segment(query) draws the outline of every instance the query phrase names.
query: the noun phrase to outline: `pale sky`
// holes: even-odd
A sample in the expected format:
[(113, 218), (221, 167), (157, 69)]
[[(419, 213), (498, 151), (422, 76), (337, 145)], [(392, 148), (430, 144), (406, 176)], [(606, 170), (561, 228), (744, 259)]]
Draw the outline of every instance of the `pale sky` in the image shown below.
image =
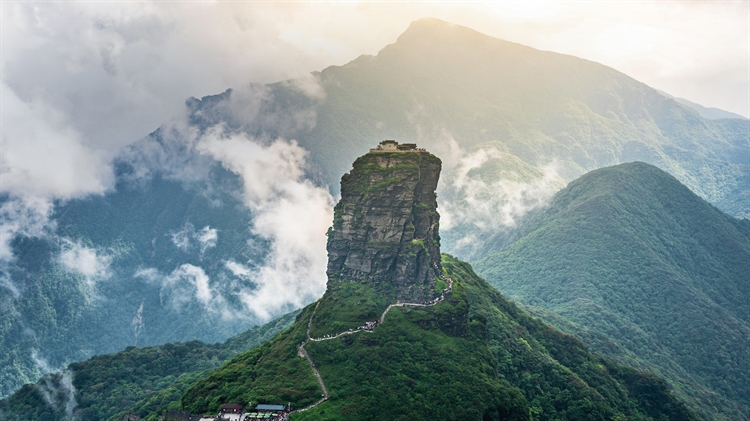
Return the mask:
[(0, 171), (0, 193), (65, 198), (101, 193), (112, 186), (111, 160), (120, 148), (147, 134), (180, 112), (186, 98), (214, 94), (254, 82), (274, 82), (350, 61), (362, 54), (374, 54), (397, 38), (417, 18), (434, 17), (465, 26), (496, 37), (542, 49), (574, 55), (611, 66), (651, 86), (709, 107), (717, 107), (746, 116), (750, 115), (750, 10), (748, 1), (722, 2), (547, 1), (458, 3), (454, 2), (154, 2), (1, 2), (1, 16), (2, 122), (2, 167)]

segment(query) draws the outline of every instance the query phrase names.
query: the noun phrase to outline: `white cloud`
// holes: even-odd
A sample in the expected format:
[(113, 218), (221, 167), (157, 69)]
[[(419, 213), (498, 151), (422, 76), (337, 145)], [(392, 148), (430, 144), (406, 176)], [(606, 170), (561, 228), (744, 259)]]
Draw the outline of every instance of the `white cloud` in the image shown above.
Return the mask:
[(32, 350), (31, 354), (31, 358), (43, 376), (36, 389), (48, 406), (54, 411), (56, 411), (63, 407), (67, 418), (72, 420), (77, 403), (75, 398), (76, 390), (73, 384), (73, 372), (69, 369), (64, 370), (62, 373), (56, 376), (52, 374), (53, 370), (44, 358), (40, 357), (37, 350)]
[(19, 289), (13, 282), (10, 277), (10, 275), (3, 271), (3, 273), (0, 273), (0, 287), (4, 288), (9, 291), (14, 299), (20, 298), (21, 294)]
[(225, 263), (225, 265), (231, 272), (235, 276), (243, 278), (250, 279), (253, 272), (250, 268), (236, 262), (230, 260)]
[(552, 163), (541, 168), (543, 175), (528, 181), (519, 181), (507, 178), (501, 178), (487, 182), (477, 175), (471, 176), (469, 171), (480, 168), (491, 159), (499, 159), (504, 155), (495, 149), (480, 149), (474, 153), (465, 156), (456, 168), (454, 178), (446, 182), (454, 189), (460, 200), (455, 202), (441, 204), (445, 221), (441, 226), (448, 230), (457, 221), (472, 223), (480, 228), (492, 228), (500, 226), (514, 226), (517, 220), (531, 210), (546, 204), (549, 200), (564, 184), (561, 177), (557, 174), (556, 164)]
[(107, 158), (96, 149), (86, 144), (81, 133), (71, 126), (64, 113), (41, 100), (34, 98), (27, 102), (21, 101), (13, 91), (4, 84), (0, 87), (2, 97), (3, 113), (2, 144), (3, 150), (0, 162), (0, 192), (9, 194), (16, 197), (69, 198), (94, 193), (101, 193), (111, 186), (113, 179)]
[(182, 230), (172, 232), (171, 236), (173, 244), (183, 251), (188, 252), (195, 247), (199, 250), (202, 256), (207, 250), (216, 246), (218, 239), (218, 231), (208, 225), (197, 231), (196, 231), (192, 223), (187, 222), (184, 226)]
[[(55, 230), (55, 223), (49, 220), (53, 207), (52, 201), (37, 197), (7, 197), (0, 203), (0, 286), (9, 292), (15, 300), (21, 297), (22, 291), (20, 287), (13, 282), (9, 269), (15, 259), (13, 252), (12, 241), (19, 235), (30, 237), (47, 237)], [(0, 184), (2, 184), (2, 177), (0, 177)]]
[[(479, 240), (477, 234), (482, 231), (495, 231), (501, 228), (514, 226), (518, 220), (532, 210), (547, 205), (552, 196), (566, 184), (558, 174), (554, 162), (542, 167), (540, 172), (532, 177), (518, 173), (517, 166), (525, 166), (514, 157), (507, 156), (492, 147), (485, 147), (468, 154), (463, 154), (458, 163), (451, 173), (441, 179), (439, 199), (439, 207), (441, 214), (441, 232), (448, 233), (453, 229), (462, 234), (448, 245), (452, 253), (465, 252), (472, 249)], [(511, 160), (507, 165), (502, 162), (504, 158)], [(495, 164), (493, 168), (485, 168), (489, 164)], [(449, 195), (448, 201), (443, 197)]]
[[(166, 290), (168, 295), (167, 297), (175, 309), (179, 309), (182, 305), (186, 304), (196, 295), (194, 291), (195, 277), (189, 275), (198, 275), (205, 280), (206, 276), (202, 269), (189, 264), (175, 269), (171, 274), (161, 279), (163, 283), (162, 296)], [(186, 285), (181, 281), (186, 280)]]
[(219, 127), (214, 127), (199, 143), (199, 149), (220, 161), (225, 167), (241, 176), (244, 182), (245, 203), (255, 213), (251, 229), (253, 233), (271, 241), (270, 253), (260, 269), (252, 272), (235, 262), (228, 263), (228, 267), (235, 275), (248, 278), (258, 287), (251, 291), (246, 289), (240, 292), (241, 298), (250, 311), (262, 319), (267, 319), (291, 308), (296, 308), (319, 297), (325, 291), (327, 258), (325, 233), (332, 220), (332, 198), (326, 189), (314, 185), (304, 178), (304, 169), (307, 153), (293, 141), (276, 140), (266, 147), (243, 134), (227, 134)]
[(143, 311), (145, 300), (144, 298), (137, 310), (136, 314), (132, 320), (131, 323), (133, 327), (134, 335), (134, 346), (138, 346), (138, 341), (140, 334), (143, 330), (145, 328), (145, 324), (143, 320)]
[(202, 255), (206, 250), (215, 247), (217, 243), (218, 237), (218, 231), (210, 226), (204, 226), (201, 230), (197, 232), (196, 238), (200, 244), (200, 249)]
[[(194, 301), (200, 303), (205, 311), (211, 314), (218, 314), (228, 319), (233, 317), (224, 298), (219, 294), (211, 284), (211, 279), (205, 272), (203, 268), (190, 264), (182, 264), (168, 275), (164, 275), (154, 268), (139, 269), (134, 276), (145, 279), (150, 282), (160, 285), (161, 289), (160, 297), (163, 304), (171, 305), (175, 311), (181, 311), (185, 306)], [(136, 320), (138, 316), (133, 321), (135, 329), (138, 329), (142, 320)]]
[(14, 259), (11, 242), (16, 235), (23, 235), (29, 237), (43, 237), (49, 234), (56, 226), (48, 220), (53, 208), (52, 201), (36, 197), (25, 197), (23, 198), (10, 198), (0, 204), (0, 263), (10, 261)]
[(171, 233), (172, 243), (178, 248), (183, 251), (188, 251), (190, 247), (191, 238), (191, 234), (194, 234), (194, 232), (192, 224), (186, 224), (182, 230)]
[[(150, 2), (33, 3), (7, 2), (2, 4), (3, 133), (32, 135), (49, 140), (45, 149), (65, 149), (56, 162), (46, 158), (31, 164), (31, 150), (18, 150), (21, 162), (10, 159), (11, 173), (20, 178), (26, 168), (35, 188), (67, 195), (101, 191), (111, 184), (107, 163), (122, 146), (137, 140), (179, 112), (186, 97), (214, 94), (252, 82), (263, 83), (301, 77), (295, 84), (312, 97), (324, 97), (310, 72), (335, 64), (343, 64), (361, 54), (374, 54), (401, 34), (413, 20), (432, 15), (488, 34), (532, 46), (603, 62), (668, 92), (710, 106), (717, 106), (748, 115), (748, 4), (744, 2), (712, 3), (678, 2), (565, 3), (545, 2), (358, 4), (322, 3), (168, 3)], [(63, 169), (69, 173), (52, 179), (42, 174)]]
[[(362, 54), (374, 54), (399, 36), (413, 20), (430, 15), (515, 42), (600, 61), (677, 96), (748, 115), (748, 2), (676, 2), (564, 3), (560, 2), (432, 3), (321, 3), (163, 2), (0, 2), (2, 51), (0, 193), (8, 197), (0, 209), (0, 261), (12, 261), (11, 240), (18, 235), (43, 236), (55, 229), (48, 219), (54, 199), (66, 199), (107, 192), (113, 185), (112, 159), (127, 146), (175, 116), (183, 117), (183, 100), (235, 89), (227, 105), (234, 122), (276, 128), (280, 136), (315, 124), (314, 106), (286, 114), (258, 115), (267, 87), (251, 84), (303, 77), (289, 85), (318, 102), (326, 96), (312, 72), (334, 64), (343, 64)], [(258, 216), (251, 229), (272, 242), (271, 257), (257, 274), (260, 296), (268, 297), (273, 306), (285, 305), (271, 294), (290, 295), (289, 303), (300, 303), (323, 289), (325, 228), (330, 224), (330, 199), (326, 192), (301, 179), (306, 155), (295, 143), (286, 141), (260, 143), (241, 135), (225, 135), (218, 129), (203, 138), (179, 120), (162, 131), (162, 144), (145, 139), (140, 150), (130, 152), (149, 164), (136, 167), (138, 177), (162, 170), (177, 180), (202, 179), (208, 171), (206, 156), (219, 159), (226, 167), (244, 177), (246, 203)], [(477, 215), (489, 215), (498, 223), (509, 223), (534, 204), (555, 172), (551, 168), (538, 182), (520, 183), (510, 180), (489, 185), (467, 181), (464, 190)], [(461, 165), (449, 133), (439, 133), (447, 158), (445, 166)], [(481, 197), (491, 191), (501, 191), (507, 205), (489, 208)], [(204, 251), (212, 246), (211, 233), (205, 232)], [(461, 209), (454, 209), (443, 218), (461, 214)]]
[(209, 278), (205, 273), (202, 268), (189, 264), (183, 264), (172, 272), (166, 280), (166, 285), (175, 286), (183, 282), (187, 282), (193, 286), (195, 298), (205, 306), (209, 307), (214, 297), (214, 294), (210, 287)]
[(68, 239), (62, 239), (61, 250), (59, 257), (60, 264), (70, 272), (84, 276), (89, 287), (93, 288), (98, 280), (106, 279), (111, 276), (110, 267), (113, 255), (84, 245), (79, 242), (74, 242)]
[[(675, 2), (565, 3), (561, 2), (431, 3), (306, 3), (164, 2), (0, 2), (2, 41), (1, 121), (0, 192), (15, 198), (64, 199), (106, 192), (114, 183), (111, 161), (122, 149), (183, 111), (183, 100), (236, 88), (230, 104), (240, 122), (268, 88), (250, 83), (266, 83), (298, 77), (291, 85), (313, 99), (322, 100), (326, 95), (310, 71), (348, 62), (361, 54), (373, 54), (396, 39), (414, 19), (433, 16), (477, 29), (492, 36), (602, 62), (672, 94), (706, 105), (749, 115), (748, 40), (748, 2)], [(272, 115), (270, 124), (307, 127), (314, 122), (314, 108), (288, 116)], [(197, 164), (183, 167), (182, 177), (203, 175)], [(167, 153), (158, 164), (174, 164), (172, 170), (180, 170)], [(8, 243), (5, 233), (0, 243)]]

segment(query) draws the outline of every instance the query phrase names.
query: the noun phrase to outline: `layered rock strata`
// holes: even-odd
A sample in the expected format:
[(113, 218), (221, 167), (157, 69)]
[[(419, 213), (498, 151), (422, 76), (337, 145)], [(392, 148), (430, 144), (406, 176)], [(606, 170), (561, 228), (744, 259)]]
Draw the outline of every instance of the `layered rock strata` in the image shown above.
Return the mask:
[(420, 301), (432, 298), (437, 275), (441, 274), (437, 206), (435, 191), (441, 168), (441, 159), (423, 150), (394, 152), (372, 151), (356, 160), (351, 171), (343, 176), (341, 182), (341, 199), (335, 208), (333, 225), (328, 234), (328, 287), (337, 282), (356, 282), (370, 284), (377, 291), (398, 300)]

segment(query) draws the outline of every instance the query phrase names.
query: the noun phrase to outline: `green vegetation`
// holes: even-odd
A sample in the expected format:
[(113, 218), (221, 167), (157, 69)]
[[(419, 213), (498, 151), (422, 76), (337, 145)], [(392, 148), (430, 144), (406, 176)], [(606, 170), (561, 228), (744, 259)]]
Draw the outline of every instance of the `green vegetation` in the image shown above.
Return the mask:
[(592, 348), (623, 363), (654, 372), (668, 379), (679, 397), (707, 419), (745, 420), (750, 419), (750, 290), (750, 222), (729, 217), (699, 198), (675, 179), (657, 168), (641, 163), (632, 163), (594, 171), (573, 182), (556, 196), (549, 208), (530, 217), (513, 233), (500, 235), (485, 245), (484, 256), (476, 265), (489, 282), (537, 315), (558, 328), (582, 338)]
[[(345, 191), (352, 192), (365, 196), (389, 188), (397, 186), (404, 177), (408, 175), (413, 175), (419, 172), (419, 163), (423, 157), (422, 154), (414, 153), (379, 153), (375, 154), (367, 154), (358, 158), (354, 161), (353, 166), (359, 177), (353, 178), (350, 174), (346, 174), (341, 178), (342, 187)], [(382, 166), (378, 161), (387, 158), (398, 160), (399, 163), (394, 165)]]
[[(330, 394), (329, 400), (310, 410), (292, 417), (301, 420), (423, 420), (444, 419), (467, 420), (695, 420), (699, 419), (672, 396), (666, 383), (654, 376), (638, 372), (591, 353), (575, 338), (557, 331), (522, 311), (476, 275), (466, 263), (444, 254), (443, 265), (454, 281), (454, 291), (436, 306), (421, 309), (394, 307), (373, 333), (362, 332), (327, 341), (307, 343), (306, 348), (325, 382)], [(196, 413), (213, 413), (223, 402), (291, 402), (294, 408), (301, 408), (319, 399), (321, 392), (305, 360), (297, 355), (297, 346), (303, 339), (315, 305), (304, 310), (294, 327), (267, 344), (238, 356), (189, 389), (181, 399), (181, 407)], [(330, 300), (328, 291), (315, 310), (312, 328), (319, 322), (330, 328), (341, 315), (327, 308), (335, 303), (339, 310), (354, 309), (360, 306), (361, 295), (370, 293), (355, 286), (336, 290), (336, 300)], [(360, 322), (373, 319), (370, 315)]]
[[(444, 254), (443, 267), (454, 282), (452, 293), (436, 306), (425, 308), (394, 307), (373, 333), (362, 332), (327, 341), (309, 342), (306, 347), (329, 390), (330, 400), (306, 412), (293, 415), (296, 420), (437, 420), (576, 420), (690, 421), (698, 419), (672, 396), (665, 382), (590, 353), (581, 342), (527, 315), (477, 276), (467, 264)], [(129, 350), (71, 366), (78, 395), (77, 419), (117, 421), (124, 413), (136, 413), (148, 421), (156, 421), (165, 409), (182, 409), (197, 413), (216, 413), (221, 403), (290, 403), (298, 409), (318, 401), (321, 391), (305, 358), (299, 358), (297, 347), (306, 336), (308, 321), (313, 314), (313, 331), (347, 327), (338, 323), (364, 316), (360, 322), (377, 319), (382, 311), (376, 294), (357, 284), (346, 283), (314, 304), (301, 311), (293, 325), (259, 347), (241, 353), (211, 372), (211, 368), (228, 354), (262, 340), (291, 322), (292, 314), (265, 328), (257, 328), (220, 345), (206, 345), (196, 342)], [(65, 412), (62, 400), (58, 412), (49, 411), (34, 387), (28, 386), (0, 406), (7, 420), (61, 420)], [(374, 301), (363, 306), (363, 295)], [(372, 315), (357, 308), (370, 308)]]
[(436, 278), (435, 281), (434, 294), (439, 295), (442, 291), (448, 287), (448, 283), (440, 278)]
[(267, 403), (292, 402), (302, 406), (311, 404), (319, 399), (320, 391), (318, 384), (310, 369), (306, 360), (298, 356), (297, 345), (303, 341), (306, 335), (307, 323), (306, 319), (314, 306), (309, 306), (300, 314), (304, 316), (288, 330), (284, 331), (272, 340), (257, 348), (239, 355), (226, 363), (219, 369), (190, 388), (182, 397), (182, 407), (194, 413), (218, 413), (220, 404), (230, 402), (246, 404), (251, 403)]
[(370, 192), (374, 192), (385, 189), (387, 187), (396, 185), (400, 182), (401, 178), (395, 177), (390, 177), (383, 180), (373, 184), (369, 184), (365, 190), (365, 194), (368, 194)]
[(440, 419), (471, 420), (489, 419), (528, 420), (528, 410), (525, 400), (519, 391), (497, 377), (494, 359), (481, 335), (483, 326), (477, 328), (478, 335), (473, 335), (466, 331), (466, 310), (458, 302), (452, 303), (444, 302), (433, 309), (423, 310), (396, 308), (388, 313), (388, 321), (378, 328), (374, 334), (361, 334), (350, 340), (334, 340), (307, 344), (308, 351), (327, 383), (332, 398), (323, 405), (294, 417), (301, 420), (381, 420), (396, 419), (429, 420)]
[(345, 281), (328, 286), (329, 290), (320, 300), (321, 304), (315, 314), (312, 325), (311, 332), (312, 337), (321, 337), (327, 334), (335, 334), (362, 325), (364, 321), (376, 321), (389, 304), (388, 291), (378, 292), (373, 289), (371, 285)]
[[(501, 154), (466, 174), (470, 180), (527, 182), (538, 179), (545, 164), (555, 161), (561, 180), (570, 180), (587, 171), (620, 162), (644, 160), (669, 171), (706, 199), (736, 216), (750, 216), (750, 176), (747, 139), (748, 120), (708, 120), (641, 83), (597, 63), (501, 41), (461, 27), (423, 19), (374, 57), (365, 55), (346, 65), (331, 67), (318, 74), (326, 99), (314, 105), (315, 124), (296, 137), (310, 153), (312, 168), (333, 187), (355, 157), (384, 138), (415, 139), (438, 155), (449, 156), (456, 145), (466, 153), (485, 147)], [(595, 187), (587, 199), (563, 205), (561, 213), (540, 215), (502, 253), (487, 253), (480, 267), (492, 282), (559, 327), (583, 338), (598, 351), (669, 378), (677, 393), (709, 417), (748, 418), (747, 300), (746, 254), (747, 223), (721, 216), (702, 201), (697, 213), (664, 218), (664, 211), (696, 209), (695, 200), (677, 197), (661, 203), (626, 182), (628, 190), (600, 195)], [(144, 182), (119, 163), (117, 191), (103, 196), (58, 203), (52, 216), (60, 237), (102, 250), (112, 257), (111, 277), (92, 292), (85, 277), (61, 269), (58, 259), (62, 246), (45, 238), (18, 238), (11, 244), (17, 259), (7, 273), (23, 295), (0, 297), (0, 396), (6, 396), (41, 374), (32, 356), (35, 349), (54, 368), (136, 343), (131, 322), (142, 302), (145, 326), (137, 344), (150, 345), (194, 339), (216, 342), (246, 328), (251, 320), (218, 323), (216, 317), (192, 304), (181, 311), (162, 301), (162, 284), (133, 275), (140, 269), (153, 269), (166, 276), (182, 263), (200, 266), (212, 280), (226, 275), (223, 262), (233, 258), (260, 265), (268, 248), (265, 240), (247, 232), (253, 218), (236, 193), (243, 190), (239, 179), (216, 165), (199, 181), (182, 183), (157, 176)], [(316, 328), (328, 332), (369, 319), (386, 305), (387, 291), (354, 291), (363, 296), (362, 308), (332, 310)], [(190, 223), (196, 230), (210, 225), (219, 232), (215, 248), (185, 252), (174, 246), (170, 235)], [(122, 392), (129, 402), (140, 398), (157, 400), (139, 408), (173, 401), (193, 378), (176, 372), (160, 373), (177, 381), (162, 391)], [(287, 110), (307, 97), (292, 94), (291, 83), (271, 84), (264, 109)], [(202, 103), (206, 110), (190, 117), (201, 129), (227, 120), (227, 115), (210, 108), (231, 95), (227, 93)], [(532, 413), (552, 411), (549, 397), (538, 397), (514, 382), (522, 390)], [(522, 337), (510, 342), (522, 353), (541, 342)], [(389, 169), (367, 166), (371, 174), (391, 183)], [(85, 407), (83, 395), (78, 406), (103, 415), (111, 409)], [(341, 222), (341, 209), (336, 209), (334, 226)], [(498, 367), (506, 367), (506, 357), (498, 358)], [(421, 154), (406, 154), (405, 159), (420, 159)], [(366, 194), (368, 186), (362, 183), (357, 191)], [(398, 323), (412, 323), (407, 314)], [(203, 356), (200, 346), (189, 351)], [(396, 170), (412, 171), (410, 164)], [(196, 363), (195, 370), (210, 366)], [(258, 126), (258, 135), (269, 134)]]
[[(82, 421), (112, 420), (119, 421), (123, 414), (130, 413), (145, 416), (154, 412), (159, 412), (180, 398), (190, 385), (233, 356), (264, 343), (292, 324), (297, 313), (293, 312), (281, 317), (263, 326), (254, 328), (240, 334), (221, 344), (206, 344), (196, 341), (141, 348), (130, 347), (123, 351), (113, 354), (97, 356), (84, 362), (71, 364), (67, 369), (72, 373), (76, 404), (71, 410), (76, 419)], [(19, 420), (50, 421), (67, 420), (65, 409), (68, 398), (61, 385), (62, 374), (48, 375), (36, 385), (27, 384), (8, 399), (0, 402), (0, 410), (3, 420), (12, 421)], [(53, 406), (45, 403), (39, 390), (57, 390)]]

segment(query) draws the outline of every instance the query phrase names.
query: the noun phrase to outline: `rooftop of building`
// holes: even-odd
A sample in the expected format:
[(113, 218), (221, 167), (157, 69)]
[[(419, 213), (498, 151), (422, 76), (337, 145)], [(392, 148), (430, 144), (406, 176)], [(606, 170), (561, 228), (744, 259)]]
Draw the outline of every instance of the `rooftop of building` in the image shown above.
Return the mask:
[(415, 143), (404, 143), (400, 144), (394, 140), (385, 140), (381, 141), (377, 147), (370, 149), (370, 152), (426, 152), (426, 149), (422, 148), (418, 148)]

